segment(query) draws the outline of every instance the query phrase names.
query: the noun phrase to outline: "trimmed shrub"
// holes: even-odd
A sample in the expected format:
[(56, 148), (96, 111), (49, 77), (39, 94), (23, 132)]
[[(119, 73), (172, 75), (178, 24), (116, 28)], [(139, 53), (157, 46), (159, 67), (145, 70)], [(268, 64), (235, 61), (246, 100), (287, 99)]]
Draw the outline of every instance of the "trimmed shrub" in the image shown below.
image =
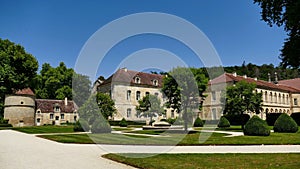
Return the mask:
[(122, 119), (119, 124), (120, 127), (127, 127), (128, 125), (127, 120), (126, 122), (125, 118), (122, 118)]
[(218, 127), (221, 128), (231, 127), (230, 126), (230, 122), (225, 118), (227, 117), (222, 116), (220, 119), (219, 124), (218, 122)]
[(0, 124), (0, 127), (14, 127), (10, 124)]
[(83, 119), (80, 119), (74, 124), (73, 131), (78, 132), (84, 132), (84, 131), (88, 132), (90, 129), (89, 125), (87, 121)]
[(295, 121), (299, 127), (300, 123), (300, 113), (292, 113), (291, 116)]
[(266, 116), (266, 120), (268, 125), (270, 126), (274, 126), (274, 124), (275, 122), (282, 113), (267, 113)]
[(270, 134), (270, 129), (269, 131), (268, 126), (266, 122), (267, 121), (262, 120), (262, 119), (255, 115), (245, 124), (244, 133), (244, 135), (257, 136), (269, 136)]
[(247, 114), (237, 114), (239, 115), (231, 114), (227, 114), (223, 116), (229, 121), (231, 125), (245, 125), (248, 121), (250, 118), (251, 117)]
[(111, 128), (108, 122), (104, 119), (100, 118), (101, 119), (96, 119), (92, 125), (91, 132), (94, 133), (110, 133), (112, 129)]
[(197, 117), (194, 122), (194, 125), (192, 126), (197, 127), (203, 127), (203, 121), (199, 118), (201, 117)]
[(288, 115), (289, 114), (284, 113), (283, 114), (279, 116), (277, 120), (276, 120), (273, 128), (274, 130), (274, 132), (281, 132), (290, 133), (294, 133), (298, 131), (298, 127), (297, 123), (293, 120), (293, 118)]
[(173, 123), (177, 120), (174, 118), (168, 118), (166, 121), (170, 124), (175, 124)]

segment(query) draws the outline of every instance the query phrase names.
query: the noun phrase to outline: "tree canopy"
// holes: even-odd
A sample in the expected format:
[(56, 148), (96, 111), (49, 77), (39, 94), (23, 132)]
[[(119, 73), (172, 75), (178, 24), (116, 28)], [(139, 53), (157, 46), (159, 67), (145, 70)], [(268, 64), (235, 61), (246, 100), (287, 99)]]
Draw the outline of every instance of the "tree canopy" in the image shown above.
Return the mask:
[(193, 114), (199, 111), (200, 105), (200, 100), (204, 97), (203, 92), (205, 91), (207, 84), (207, 79), (201, 70), (186, 68), (182, 67), (178, 67), (173, 69), (164, 77), (163, 82), (162, 92), (167, 96), (166, 107), (171, 108), (181, 114), (184, 121), (184, 125), (186, 132), (187, 130), (188, 122), (192, 122), (192, 118)]
[(0, 39), (0, 96), (0, 118), (3, 114), (3, 107), (5, 94), (10, 94), (17, 90), (26, 88), (28, 87), (33, 88), (35, 84), (33, 83), (35, 78), (37, 74), (38, 66), (38, 62), (35, 57), (25, 51), (24, 47), (16, 44), (8, 40), (4, 40)]
[(284, 28), (287, 33), (288, 37), (284, 43), (283, 47), (281, 50), (281, 54), (280, 58), (282, 59), (282, 66), (286, 67), (290, 66), (294, 68), (300, 68), (300, 58), (299, 60), (300, 52), (300, 11), (300, 0), (254, 0), (254, 3), (256, 3), (262, 8), (261, 15), (262, 19), (270, 26), (276, 25), (280, 27), (280, 26), (284, 25)]
[(241, 81), (234, 84), (236, 85), (231, 86), (227, 86), (227, 88), (225, 100), (223, 100), (224, 105), (225, 103), (225, 108), (224, 113), (227, 114), (243, 114), (247, 112), (254, 112), (258, 114), (260, 113), (262, 106), (262, 93), (258, 93), (255, 91), (256, 85), (255, 83), (248, 83), (245, 81)]
[(152, 117), (156, 115), (155, 114), (161, 115), (164, 114), (164, 109), (162, 105), (161, 107), (161, 102), (159, 98), (157, 96), (149, 94), (149, 95), (144, 96), (141, 100), (138, 101), (139, 104), (136, 106), (136, 110), (137, 110), (139, 116), (141, 115), (145, 117), (150, 117), (152, 121)]
[(110, 117), (114, 117), (113, 116), (116, 112), (115, 104), (113, 100), (112, 100), (108, 94), (102, 93), (100, 92), (96, 94), (96, 99), (100, 112), (106, 120)]

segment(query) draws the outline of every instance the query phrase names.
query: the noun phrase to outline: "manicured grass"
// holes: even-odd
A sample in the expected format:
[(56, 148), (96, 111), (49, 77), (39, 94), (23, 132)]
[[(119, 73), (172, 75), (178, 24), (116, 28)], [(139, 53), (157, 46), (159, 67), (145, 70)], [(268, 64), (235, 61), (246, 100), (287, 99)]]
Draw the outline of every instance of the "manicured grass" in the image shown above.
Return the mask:
[[(150, 157), (144, 158), (137, 158), (141, 156), (140, 154), (125, 154), (121, 155), (115, 154), (109, 154), (102, 156), (104, 157), (110, 159), (133, 166), (138, 168), (147, 169), (167, 169), (171, 168), (174, 169), (181, 169), (212, 168), (222, 168), (229, 169), (236, 168), (251, 169), (256, 168), (263, 169), (270, 168), (274, 169), (275, 168), (298, 169), (300, 165), (300, 154), (162, 154)], [(134, 158), (128, 158), (130, 157), (136, 157)]]
[(10, 129), (14, 130), (30, 134), (34, 134), (49, 133), (70, 133), (74, 132), (73, 129), (73, 125), (63, 126), (54, 126), (50, 125), (48, 126), (38, 126), (22, 127), (15, 127)]
[(184, 135), (183, 134), (169, 133), (163, 137), (156, 137), (134, 136), (130, 136), (118, 134), (75, 134), (53, 135), (44, 135), (40, 137), (64, 143), (86, 143), (109, 144), (115, 144), (148, 145), (210, 145), (263, 145), (273, 145), (300, 144), (300, 132), (296, 133), (273, 133), (269, 136), (248, 136), (226, 137), (222, 137), (227, 135), (226, 134), (212, 133), (205, 142), (199, 142), (199, 138), (202, 139), (202, 135), (211, 134), (209, 133), (202, 133), (200, 136), (200, 132)]

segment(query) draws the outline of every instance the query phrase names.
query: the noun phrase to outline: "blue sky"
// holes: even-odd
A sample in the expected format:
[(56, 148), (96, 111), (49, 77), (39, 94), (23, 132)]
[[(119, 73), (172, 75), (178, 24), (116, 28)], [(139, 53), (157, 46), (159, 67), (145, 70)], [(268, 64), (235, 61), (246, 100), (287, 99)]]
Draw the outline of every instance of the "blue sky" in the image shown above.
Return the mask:
[[(264, 22), (260, 20), (260, 8), (250, 0), (188, 0), (184, 1), (168, 0), (157, 1), (137, 0), (83, 1), (59, 0), (44, 1), (34, 0), (0, 0), (0, 38), (4, 39), (8, 39), (25, 47), (26, 51), (35, 56), (39, 62), (40, 66), (44, 63), (49, 63), (53, 66), (57, 66), (61, 61), (65, 62), (68, 67), (74, 67), (77, 58), (82, 48), (88, 39), (99, 29), (103, 26), (114, 20), (127, 15), (143, 12), (160, 12), (175, 15), (184, 19), (190, 22), (199, 28), (211, 41), (219, 55), (224, 66), (241, 65), (243, 61), (260, 65), (272, 63), (277, 66), (280, 61), (278, 57), (286, 35), (283, 28), (270, 27)], [(140, 35), (129, 38), (123, 41), (118, 44), (108, 53), (98, 71), (97, 75), (109, 76), (116, 69), (123, 58), (138, 50), (149, 48), (158, 48), (170, 51), (181, 57), (189, 66), (198, 67), (203, 66), (190, 49), (177, 41), (171, 38), (154, 35)]]

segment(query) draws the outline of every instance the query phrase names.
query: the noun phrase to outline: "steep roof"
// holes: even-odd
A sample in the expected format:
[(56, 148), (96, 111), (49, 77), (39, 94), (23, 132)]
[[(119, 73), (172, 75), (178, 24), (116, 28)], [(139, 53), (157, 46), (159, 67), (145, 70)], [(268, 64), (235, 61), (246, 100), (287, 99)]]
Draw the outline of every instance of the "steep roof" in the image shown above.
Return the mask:
[(209, 82), (209, 85), (232, 82), (238, 82), (243, 80), (249, 83), (255, 83), (258, 87), (263, 88), (275, 90), (290, 92), (296, 92), (296, 93), (300, 92), (300, 89), (295, 88), (290, 86), (280, 84), (276, 84), (269, 82), (261, 80), (258, 80), (253, 78), (245, 77), (237, 75), (226, 73), (225, 73), (217, 77)]
[(34, 96), (35, 95), (33, 91), (29, 88), (25, 88), (21, 90), (17, 90), (14, 94), (21, 95), (30, 95)]
[[(130, 70), (123, 68), (124, 69), (120, 69), (112, 75), (99, 86), (113, 82), (118, 82), (133, 85), (138, 85), (152, 87), (157, 87), (161, 88), (162, 86), (162, 82), (163, 76), (158, 74), (153, 74), (141, 72)], [(135, 83), (135, 78), (138, 77), (140, 78), (140, 83)], [(154, 85), (153, 81), (156, 80), (157, 80), (157, 85)]]
[(36, 99), (36, 109), (40, 109), (42, 113), (46, 113), (53, 112), (54, 108), (56, 105), (60, 107), (61, 111), (62, 112), (67, 113), (71, 113), (78, 109), (77, 105), (73, 102), (75, 101), (68, 100), (67, 103), (67, 105), (65, 105), (65, 100), (59, 100), (41, 99)]
[(289, 86), (297, 89), (300, 90), (300, 78), (294, 78), (296, 79), (282, 80), (278, 82), (281, 86), (282, 85)]

